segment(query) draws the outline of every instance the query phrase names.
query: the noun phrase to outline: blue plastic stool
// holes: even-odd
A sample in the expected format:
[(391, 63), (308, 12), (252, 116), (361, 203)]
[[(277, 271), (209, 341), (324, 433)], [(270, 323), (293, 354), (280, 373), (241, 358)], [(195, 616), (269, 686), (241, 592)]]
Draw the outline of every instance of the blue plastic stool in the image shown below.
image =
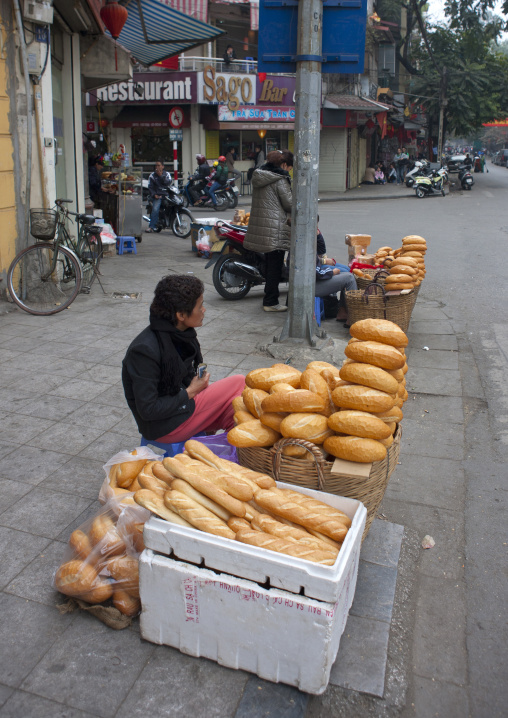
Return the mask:
[[(183, 452), (185, 441), (171, 444), (172, 443), (164, 443), (153, 440), (148, 440), (143, 437), (141, 439), (140, 446), (146, 446), (150, 445), (164, 450), (165, 454), (163, 455), (167, 457), (172, 457), (179, 453)], [(204, 436), (206, 435), (205, 431), (196, 435), (197, 436)]]
[(321, 324), (321, 320), (325, 317), (324, 306), (324, 299), (320, 297), (315, 297), (314, 313), (317, 324), (320, 328)]
[(125, 253), (132, 253), (137, 254), (136, 244), (135, 237), (131, 236), (117, 236), (117, 242), (118, 254), (121, 255)]

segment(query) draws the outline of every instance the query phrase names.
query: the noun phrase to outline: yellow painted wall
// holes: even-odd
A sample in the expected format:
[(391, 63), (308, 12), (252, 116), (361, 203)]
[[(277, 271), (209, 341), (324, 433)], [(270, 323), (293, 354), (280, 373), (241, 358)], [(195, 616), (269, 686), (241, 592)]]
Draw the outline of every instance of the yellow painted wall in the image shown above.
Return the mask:
[(14, 170), (12, 135), (10, 131), (9, 118), (10, 103), (7, 91), (6, 45), (7, 39), (3, 20), (0, 16), (0, 30), (2, 37), (0, 60), (0, 226), (2, 230), (0, 234), (0, 274), (6, 272), (16, 252), (16, 241), (17, 233), (16, 220)]

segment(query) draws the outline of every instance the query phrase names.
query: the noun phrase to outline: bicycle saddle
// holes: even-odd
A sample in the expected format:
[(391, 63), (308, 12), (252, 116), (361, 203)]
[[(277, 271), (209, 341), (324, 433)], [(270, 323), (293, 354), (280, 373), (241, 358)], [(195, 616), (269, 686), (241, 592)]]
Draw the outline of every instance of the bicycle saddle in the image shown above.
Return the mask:
[(90, 215), (82, 214), (78, 214), (77, 216), (77, 220), (85, 225), (95, 224), (95, 217)]

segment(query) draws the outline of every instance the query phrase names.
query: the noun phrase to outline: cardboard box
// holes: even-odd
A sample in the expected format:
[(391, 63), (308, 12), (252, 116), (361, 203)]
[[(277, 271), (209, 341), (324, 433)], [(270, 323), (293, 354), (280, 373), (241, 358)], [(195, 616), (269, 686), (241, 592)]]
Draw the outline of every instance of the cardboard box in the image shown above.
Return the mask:
[(204, 229), (209, 236), (210, 246), (217, 241), (217, 236), (214, 229), (215, 225), (219, 218), (210, 217), (212, 218), (206, 218), (194, 219), (191, 224), (191, 247), (192, 251), (197, 253), (196, 241), (198, 240), (199, 232), (200, 229)]
[(325, 566), (210, 534), (194, 529), (173, 524), (153, 516), (145, 525), (143, 534), (145, 547), (158, 553), (256, 582), (261, 584), (327, 602), (336, 603), (341, 590), (341, 584), (349, 557), (360, 545), (367, 514), (365, 506), (356, 500), (278, 482), (278, 487), (291, 489), (311, 496), (341, 510), (351, 518), (352, 522), (334, 566)]

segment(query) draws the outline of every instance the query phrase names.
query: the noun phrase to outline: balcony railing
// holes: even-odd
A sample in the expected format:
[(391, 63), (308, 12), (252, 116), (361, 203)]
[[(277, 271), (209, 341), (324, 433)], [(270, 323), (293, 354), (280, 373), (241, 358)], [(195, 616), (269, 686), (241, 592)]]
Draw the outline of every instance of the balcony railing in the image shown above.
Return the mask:
[(179, 71), (201, 71), (207, 66), (213, 66), (216, 71), (222, 73), (236, 73), (257, 74), (257, 61), (252, 58), (237, 59), (228, 64), (221, 58), (189, 56), (181, 55), (179, 58)]

